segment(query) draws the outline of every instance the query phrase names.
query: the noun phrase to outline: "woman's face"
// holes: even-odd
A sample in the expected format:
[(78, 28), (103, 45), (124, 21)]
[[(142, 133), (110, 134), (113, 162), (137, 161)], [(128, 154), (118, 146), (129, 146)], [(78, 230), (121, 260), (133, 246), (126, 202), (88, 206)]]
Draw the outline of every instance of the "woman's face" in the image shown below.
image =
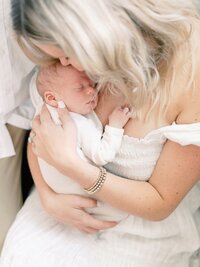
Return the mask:
[(63, 50), (58, 47), (54, 45), (48, 44), (43, 44), (35, 43), (36, 46), (41, 50), (50, 56), (54, 58), (55, 58), (59, 59), (60, 63), (64, 66), (71, 65), (79, 71), (83, 71), (83, 69), (74, 59), (67, 57)]

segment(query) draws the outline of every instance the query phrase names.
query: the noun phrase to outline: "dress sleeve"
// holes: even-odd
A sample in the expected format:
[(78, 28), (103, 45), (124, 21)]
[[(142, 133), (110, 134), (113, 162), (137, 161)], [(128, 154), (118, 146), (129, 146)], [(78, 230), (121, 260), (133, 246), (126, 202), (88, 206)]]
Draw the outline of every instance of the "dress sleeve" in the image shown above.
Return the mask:
[(194, 123), (192, 124), (175, 124), (171, 126), (165, 128), (163, 133), (166, 138), (174, 142), (175, 142), (184, 146), (189, 145), (193, 145), (200, 146), (200, 123)]

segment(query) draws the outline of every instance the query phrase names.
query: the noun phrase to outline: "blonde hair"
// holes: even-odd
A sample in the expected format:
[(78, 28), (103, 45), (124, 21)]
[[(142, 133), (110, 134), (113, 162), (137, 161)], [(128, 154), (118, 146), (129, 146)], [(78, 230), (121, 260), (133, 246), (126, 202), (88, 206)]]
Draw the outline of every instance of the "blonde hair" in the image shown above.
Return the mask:
[[(91, 79), (98, 83), (100, 88), (108, 87), (112, 93), (122, 93), (138, 110), (149, 102), (151, 111), (155, 106), (159, 106), (161, 111), (165, 111), (173, 93), (173, 83), (178, 70), (173, 71), (173, 66), (176, 61), (176, 54), (180, 54), (180, 49), (184, 44), (184, 47), (179, 64), (188, 64), (188, 69), (192, 75), (187, 87), (192, 81), (195, 66), (193, 57), (194, 51), (192, 41), (193, 22), (198, 16), (192, 1), (178, 0), (100, 0), (62, 0), (58, 1), (50, 0), (14, 0), (12, 6), (13, 26), (20, 40), (26, 50), (36, 55), (35, 42), (57, 45), (70, 57), (77, 59)], [(43, 57), (40, 50), (40, 61), (50, 60), (47, 56)]]

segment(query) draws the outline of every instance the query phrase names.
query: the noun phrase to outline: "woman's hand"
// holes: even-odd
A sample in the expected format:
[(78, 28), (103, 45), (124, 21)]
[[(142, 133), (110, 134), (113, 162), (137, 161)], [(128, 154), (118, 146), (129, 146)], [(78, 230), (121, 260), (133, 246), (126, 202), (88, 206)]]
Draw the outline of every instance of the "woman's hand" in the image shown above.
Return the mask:
[(29, 143), (27, 152), (29, 165), (33, 179), (40, 197), (41, 202), (45, 210), (53, 217), (58, 221), (62, 223), (70, 225), (82, 231), (89, 233), (94, 233), (100, 230), (103, 230), (112, 227), (117, 224), (114, 222), (101, 221), (96, 219), (91, 215), (84, 210), (88, 208), (93, 208), (97, 206), (96, 200), (90, 198), (77, 195), (65, 194), (59, 194), (53, 191), (46, 183), (43, 178), (38, 162), (37, 158), (32, 151), (32, 147)]
[(103, 221), (96, 219), (85, 211), (86, 208), (92, 208), (96, 207), (96, 200), (89, 198), (76, 195), (57, 194), (51, 190), (50, 195), (48, 190), (48, 196), (45, 200), (45, 195), (41, 196), (42, 203), (46, 211), (53, 217), (60, 222), (65, 224), (70, 225), (84, 232), (89, 233), (95, 233), (100, 230), (104, 230), (115, 226), (116, 222)]
[(67, 167), (67, 164), (71, 165), (74, 159), (78, 157), (76, 152), (77, 140), (77, 129), (66, 108), (62, 109), (58, 109), (59, 116), (62, 123), (62, 126), (55, 125), (51, 118), (50, 114), (46, 106), (44, 105), (39, 116), (35, 117), (32, 125), (33, 131), (35, 135), (32, 139), (32, 147), (33, 151), (36, 155), (55, 167), (63, 164)]

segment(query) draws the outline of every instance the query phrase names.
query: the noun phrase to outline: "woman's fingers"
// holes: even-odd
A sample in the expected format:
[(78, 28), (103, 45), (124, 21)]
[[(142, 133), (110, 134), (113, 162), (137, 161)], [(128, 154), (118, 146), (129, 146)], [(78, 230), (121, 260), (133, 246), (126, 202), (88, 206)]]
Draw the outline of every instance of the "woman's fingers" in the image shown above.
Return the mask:
[(73, 127), (75, 126), (73, 121), (67, 108), (59, 108), (57, 109), (59, 116), (60, 120), (63, 128), (65, 129), (69, 129), (69, 127)]
[(46, 123), (44, 124), (51, 122), (49, 123), (53, 123), (51, 116), (45, 104), (42, 106), (42, 108), (40, 114), (40, 118), (41, 124)]
[(97, 205), (97, 201), (93, 199), (87, 197), (79, 196), (74, 197), (73, 195), (73, 203), (74, 203), (76, 208), (80, 211), (75, 214), (77, 215), (76, 220), (79, 225), (79, 230), (80, 228), (80, 226), (84, 228), (88, 228), (94, 229), (97, 231), (107, 229), (115, 226), (118, 223), (111, 221), (106, 221), (100, 220), (94, 217), (93, 215), (86, 212), (85, 209), (90, 208), (95, 208)]
[(81, 225), (77, 224), (76, 227), (77, 228), (81, 231), (89, 234), (93, 234), (98, 232), (100, 230), (95, 229), (91, 227), (84, 227)]
[(55, 218), (60, 222), (64, 223), (65, 224), (69, 224), (76, 228), (77, 228), (81, 231), (89, 233), (95, 233), (101, 230), (105, 230), (114, 227), (117, 223), (118, 222), (104, 221), (100, 220), (93, 217), (93, 215), (88, 214), (86, 211), (78, 209), (74, 209), (74, 210), (71, 215), (69, 214), (68, 213), (65, 219), (63, 216), (64, 215), (54, 215), (54, 219)]
[(91, 216), (92, 217), (90, 221), (90, 223), (88, 219), (87, 224), (89, 224), (89, 227), (91, 227), (97, 230), (105, 230), (113, 227), (117, 225), (117, 222), (111, 221), (102, 221), (95, 218)]
[(72, 195), (75, 196), (73, 200), (73, 202), (75, 206), (80, 208), (82, 209), (91, 208), (95, 208), (97, 205), (97, 201), (94, 199), (87, 197), (79, 195)]
[(83, 226), (81, 227), (95, 229), (96, 231), (103, 230), (114, 227), (117, 223), (112, 221), (104, 221), (97, 219), (92, 215), (91, 215), (87, 213), (85, 211), (83, 215), (82, 213), (82, 217), (81, 220), (77, 223), (80, 223), (78, 224)]
[(115, 222), (103, 221), (96, 218), (91, 214), (90, 214), (84, 209), (96, 207), (96, 200), (85, 197), (84, 196), (67, 194), (57, 194), (52, 191), (49, 198), (47, 203), (44, 197), (44, 203), (46, 203), (46, 211), (53, 217), (60, 222), (64, 224), (70, 225), (77, 228), (81, 231), (89, 233), (93, 233), (113, 227), (118, 223)]
[(41, 128), (43, 132), (46, 128), (48, 132), (51, 128), (52, 127), (54, 127), (54, 123), (53, 122), (50, 114), (46, 106), (47, 105), (43, 105), (41, 110), (40, 115), (35, 116), (35, 117), (32, 122), (32, 128), (36, 133), (41, 132)]
[(115, 226), (118, 223), (111, 221), (106, 221), (100, 220), (96, 218), (91, 214), (90, 214), (84, 209), (90, 208), (91, 210), (97, 206), (97, 201), (94, 199), (78, 195), (68, 195), (68, 206), (73, 205), (74, 209), (73, 208), (74, 219), (72, 219), (72, 225), (77, 226), (79, 230), (82, 230), (88, 232), (95, 232), (100, 230), (104, 230)]
[(29, 135), (28, 140), (28, 141), (31, 145), (33, 142), (33, 140), (36, 135), (36, 133), (32, 130)]
[(41, 125), (40, 116), (38, 115), (36, 116), (35, 116), (32, 122), (32, 129), (35, 131), (33, 132), (37, 132), (38, 127)]

